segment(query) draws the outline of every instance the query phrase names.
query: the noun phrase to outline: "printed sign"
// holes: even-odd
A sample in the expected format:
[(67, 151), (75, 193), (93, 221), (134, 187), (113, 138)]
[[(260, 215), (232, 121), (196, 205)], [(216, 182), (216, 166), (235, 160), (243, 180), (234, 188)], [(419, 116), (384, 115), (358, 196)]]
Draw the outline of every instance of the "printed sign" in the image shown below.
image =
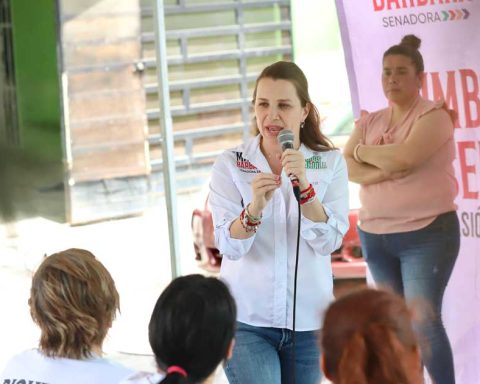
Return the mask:
[(444, 99), (451, 108), (456, 110), (458, 114), (455, 130), (457, 157), (454, 163), (459, 192), (456, 200), (461, 227), (462, 239), (460, 254), (445, 294), (443, 311), (445, 323), (453, 347), (457, 382), (464, 384), (480, 384), (480, 262), (480, 54), (480, 0), (336, 0), (355, 116), (359, 118), (361, 110), (373, 111), (383, 108), (387, 105), (381, 86), (382, 58), (384, 51), (394, 44), (398, 44), (405, 34), (414, 34), (423, 40), (420, 50), (424, 58), (426, 75), (421, 94), (432, 100)]

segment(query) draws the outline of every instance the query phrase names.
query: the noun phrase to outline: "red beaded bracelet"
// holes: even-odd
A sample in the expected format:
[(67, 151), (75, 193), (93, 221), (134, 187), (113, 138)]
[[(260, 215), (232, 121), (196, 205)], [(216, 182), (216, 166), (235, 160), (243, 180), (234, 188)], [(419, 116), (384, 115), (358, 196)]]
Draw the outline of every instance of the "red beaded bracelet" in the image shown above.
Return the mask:
[(314, 189), (312, 188), (308, 193), (301, 197), (300, 201), (300, 205), (308, 204), (309, 203), (314, 201), (316, 197), (316, 193)]
[(261, 223), (261, 221), (252, 220), (252, 218), (248, 213), (247, 208), (243, 209), (240, 215), (240, 221), (242, 226), (245, 230), (247, 232), (256, 232), (258, 227)]
[(308, 184), (310, 185), (304, 190), (300, 191), (300, 195), (303, 195), (310, 191), (312, 188), (313, 190), (313, 188), (312, 184)]

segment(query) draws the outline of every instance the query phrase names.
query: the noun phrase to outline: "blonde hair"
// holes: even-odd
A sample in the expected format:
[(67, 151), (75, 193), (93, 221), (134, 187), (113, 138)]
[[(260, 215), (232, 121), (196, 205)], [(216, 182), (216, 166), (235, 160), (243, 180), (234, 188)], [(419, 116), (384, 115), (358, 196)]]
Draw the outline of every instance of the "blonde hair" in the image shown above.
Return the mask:
[(95, 257), (91, 252), (81, 249), (70, 249), (47, 256), (33, 276), (29, 302), (32, 319), (41, 328), (40, 349), (46, 356), (79, 359), (86, 358), (92, 355), (92, 349), (97, 346), (101, 346), (115, 316), (120, 307), (119, 302), (119, 296), (112, 277), (105, 267)]

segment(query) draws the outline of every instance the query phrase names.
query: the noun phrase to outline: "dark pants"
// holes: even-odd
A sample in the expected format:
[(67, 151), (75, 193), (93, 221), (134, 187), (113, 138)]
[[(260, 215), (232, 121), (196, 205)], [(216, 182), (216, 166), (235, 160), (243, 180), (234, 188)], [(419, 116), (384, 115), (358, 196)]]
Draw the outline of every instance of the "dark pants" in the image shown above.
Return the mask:
[(408, 232), (378, 235), (365, 232), (359, 229), (359, 233), (364, 256), (377, 286), (388, 286), (400, 295), (404, 296), (407, 302), (412, 304), (419, 315), (418, 321), (413, 322), (419, 337), (423, 361), (431, 377), (436, 384), (455, 384), (453, 357), (450, 343), (443, 324), (441, 315), (443, 295), (458, 255), (460, 241), (459, 222), (455, 212), (449, 212), (438, 216), (429, 226), (418, 230)]

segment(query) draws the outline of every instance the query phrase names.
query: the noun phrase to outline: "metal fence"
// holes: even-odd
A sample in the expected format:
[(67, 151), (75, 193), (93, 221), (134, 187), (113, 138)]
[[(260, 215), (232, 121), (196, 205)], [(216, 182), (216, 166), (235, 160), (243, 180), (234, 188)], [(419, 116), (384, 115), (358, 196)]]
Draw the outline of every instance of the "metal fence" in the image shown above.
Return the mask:
[[(177, 166), (188, 166), (212, 162), (219, 153), (228, 146), (236, 144), (249, 134), (251, 119), (251, 97), (254, 81), (264, 66), (281, 59), (288, 60), (292, 58), (290, 0), (245, 1), (239, 0), (212, 1), (208, 4), (199, 4), (192, 0), (179, 0), (165, 4), (166, 37), (168, 54), (169, 84), (175, 144), (175, 161)], [(158, 86), (155, 78), (156, 62), (154, 52), (154, 34), (152, 30), (153, 11), (150, 3), (145, 1), (142, 7), (142, 30), (143, 61), (137, 64), (137, 69), (143, 72), (147, 102), (148, 138), (152, 170), (162, 169), (161, 147), (162, 137), (157, 123), (161, 112), (157, 98)]]

